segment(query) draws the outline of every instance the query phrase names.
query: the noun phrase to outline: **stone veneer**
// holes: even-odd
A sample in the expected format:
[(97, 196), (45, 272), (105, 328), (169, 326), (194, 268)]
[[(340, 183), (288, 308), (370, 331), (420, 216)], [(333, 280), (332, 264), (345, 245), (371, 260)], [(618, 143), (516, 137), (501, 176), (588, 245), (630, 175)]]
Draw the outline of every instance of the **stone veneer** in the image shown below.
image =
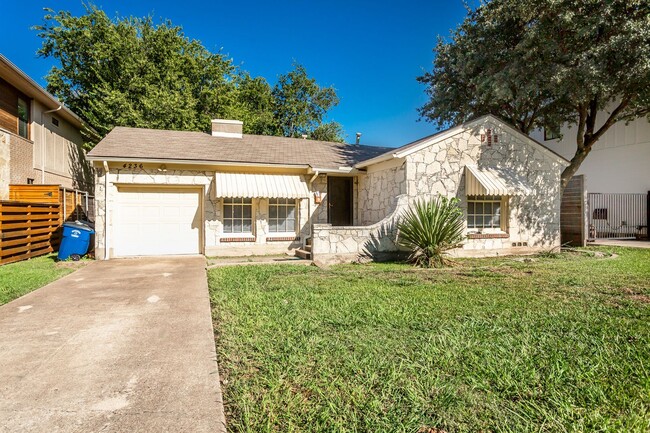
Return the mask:
[[(326, 206), (314, 204), (312, 195), (307, 199), (299, 200), (298, 216), (300, 229), (297, 235), (300, 241), (286, 239), (274, 240), (268, 229), (268, 198), (253, 199), (255, 234), (255, 241), (221, 241), (233, 238), (223, 233), (222, 212), (223, 200), (213, 197), (214, 169), (203, 170), (192, 167), (174, 167), (168, 165), (167, 172), (158, 172), (158, 164), (145, 164), (131, 168), (113, 164), (109, 169), (108, 185), (109, 223), (109, 243), (113, 237), (113, 222), (110, 210), (115, 208), (119, 185), (133, 185), (186, 186), (202, 188), (203, 216), (203, 231), (205, 254), (209, 256), (223, 256), (285, 253), (302, 246), (303, 239), (310, 235), (307, 215), (310, 209), (316, 222), (320, 221), (327, 220)], [(95, 186), (96, 216), (95, 226), (96, 234), (96, 254), (98, 258), (104, 258), (105, 250), (106, 205), (104, 169), (97, 165)], [(326, 178), (323, 176), (316, 179), (313, 184), (314, 190), (321, 191), (326, 203)], [(309, 182), (310, 176), (305, 174), (305, 180)]]
[(358, 224), (363, 225), (370, 225), (380, 221), (394, 211), (396, 206), (396, 199), (399, 195), (406, 194), (406, 181), (405, 162), (402, 160), (393, 160), (368, 167), (366, 174), (359, 176), (358, 212), (359, 210)]
[[(363, 222), (373, 222), (381, 213), (381, 208), (394, 210), (382, 220), (368, 227), (333, 227), (329, 225), (314, 226), (314, 259), (321, 262), (343, 261), (366, 256), (377, 257), (398, 251), (395, 242), (396, 236), (395, 221), (408, 205), (417, 199), (428, 199), (439, 195), (458, 198), (464, 213), (468, 207), (465, 191), (465, 165), (472, 164), (481, 167), (507, 168), (513, 170), (533, 187), (532, 194), (509, 196), (508, 209), (507, 232), (492, 231), (502, 236), (476, 237), (465, 241), (463, 247), (452, 252), (457, 256), (473, 256), (528, 252), (560, 245), (560, 175), (565, 163), (559, 158), (492, 119), (486, 118), (452, 136), (412, 153), (399, 161), (401, 165), (375, 170), (371, 165), (361, 183), (360, 195)], [(489, 127), (499, 139), (489, 146), (481, 141), (481, 136)], [(406, 199), (395, 199), (397, 188), (404, 189)], [(388, 206), (392, 196), (393, 204)]]

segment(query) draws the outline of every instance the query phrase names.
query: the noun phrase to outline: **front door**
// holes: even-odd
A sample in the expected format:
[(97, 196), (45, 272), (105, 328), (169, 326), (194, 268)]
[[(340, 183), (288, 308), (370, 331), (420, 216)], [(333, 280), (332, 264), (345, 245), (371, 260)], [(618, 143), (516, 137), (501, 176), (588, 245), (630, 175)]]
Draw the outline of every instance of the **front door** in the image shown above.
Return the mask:
[(327, 196), (328, 208), (328, 223), (334, 226), (347, 226), (352, 225), (352, 211), (353, 187), (352, 178), (348, 177), (328, 177), (328, 192)]

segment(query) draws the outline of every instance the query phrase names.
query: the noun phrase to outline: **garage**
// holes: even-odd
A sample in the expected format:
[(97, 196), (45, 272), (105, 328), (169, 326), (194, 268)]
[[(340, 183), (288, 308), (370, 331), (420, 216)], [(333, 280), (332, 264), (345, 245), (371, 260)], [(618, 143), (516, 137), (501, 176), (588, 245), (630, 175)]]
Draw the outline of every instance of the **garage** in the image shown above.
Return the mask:
[(187, 188), (132, 186), (118, 186), (118, 190), (114, 218), (116, 222), (114, 232), (114, 255), (118, 257), (187, 254), (199, 254), (201, 250), (201, 215), (200, 188)]

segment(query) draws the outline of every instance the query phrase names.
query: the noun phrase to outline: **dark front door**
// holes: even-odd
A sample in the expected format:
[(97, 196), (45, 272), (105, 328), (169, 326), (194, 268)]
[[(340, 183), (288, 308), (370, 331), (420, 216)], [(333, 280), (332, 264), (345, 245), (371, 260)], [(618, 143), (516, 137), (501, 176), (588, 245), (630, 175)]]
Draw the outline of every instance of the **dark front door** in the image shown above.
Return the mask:
[(328, 202), (328, 222), (334, 226), (341, 226), (352, 225), (352, 193), (353, 189), (352, 178), (346, 177), (328, 177), (327, 204)]

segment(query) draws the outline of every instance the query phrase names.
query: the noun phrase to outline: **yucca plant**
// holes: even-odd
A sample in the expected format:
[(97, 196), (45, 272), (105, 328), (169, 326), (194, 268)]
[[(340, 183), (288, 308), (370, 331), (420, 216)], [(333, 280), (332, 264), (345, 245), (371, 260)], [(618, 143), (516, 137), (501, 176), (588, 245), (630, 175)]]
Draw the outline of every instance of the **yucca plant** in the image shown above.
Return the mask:
[(410, 206), (398, 222), (398, 242), (403, 246), (411, 250), (410, 260), (422, 267), (443, 267), (451, 262), (446, 256), (446, 251), (460, 246), (464, 238), (463, 232), (464, 226), (463, 212), (458, 204), (459, 200), (455, 198), (450, 199), (442, 196), (427, 201), (419, 200)]

